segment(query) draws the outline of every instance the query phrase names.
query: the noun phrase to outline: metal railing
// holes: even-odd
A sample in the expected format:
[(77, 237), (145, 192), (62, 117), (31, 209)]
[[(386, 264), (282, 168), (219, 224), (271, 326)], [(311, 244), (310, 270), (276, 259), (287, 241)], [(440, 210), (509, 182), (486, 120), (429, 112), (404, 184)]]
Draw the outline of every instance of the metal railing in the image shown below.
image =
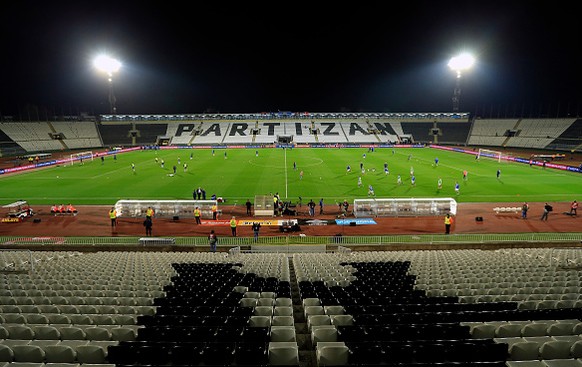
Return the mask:
[[(333, 245), (346, 247), (369, 246), (379, 245), (414, 244), (424, 245), (431, 244), (472, 244), (505, 243), (578, 243), (582, 242), (582, 232), (572, 232), (568, 233), (523, 233), (455, 234), (447, 235), (441, 234), (415, 235), (349, 236), (296, 236), (292, 235), (284, 236), (270, 236), (260, 237), (256, 239), (252, 237), (219, 237), (219, 247), (247, 247), (255, 245), (263, 246), (268, 245), (278, 246), (301, 245)], [(25, 246), (57, 246), (65, 249), (69, 246), (140, 246), (140, 237), (34, 237), (0, 236), (0, 245), (4, 248), (21, 248)], [(162, 239), (172, 239), (173, 247), (209, 247), (207, 237), (158, 237)]]

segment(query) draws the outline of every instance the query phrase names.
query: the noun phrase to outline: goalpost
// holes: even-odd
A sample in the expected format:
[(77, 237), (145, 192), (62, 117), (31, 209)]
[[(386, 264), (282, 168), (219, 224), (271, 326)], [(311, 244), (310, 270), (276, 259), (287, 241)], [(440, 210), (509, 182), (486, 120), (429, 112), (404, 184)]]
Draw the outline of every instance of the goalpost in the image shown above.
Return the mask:
[(481, 157), (485, 157), (497, 160), (500, 164), (502, 161), (502, 152), (487, 149), (479, 148), (478, 154), (477, 156), (479, 160)]
[(70, 165), (74, 165), (75, 163), (82, 164), (86, 161), (93, 161), (94, 157), (94, 155), (92, 151), (85, 151), (87, 152), (83, 152), (75, 153), (70, 155), (70, 162), (69, 160)]

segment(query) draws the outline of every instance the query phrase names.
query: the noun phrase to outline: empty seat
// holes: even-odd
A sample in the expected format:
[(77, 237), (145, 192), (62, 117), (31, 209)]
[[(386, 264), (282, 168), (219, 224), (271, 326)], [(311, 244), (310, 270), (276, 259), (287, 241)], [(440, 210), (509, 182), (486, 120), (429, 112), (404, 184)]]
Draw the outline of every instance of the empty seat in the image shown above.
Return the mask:
[(35, 335), (35, 339), (46, 340), (60, 340), (61, 336), (58, 328), (48, 325), (37, 325), (33, 327), (33, 330)]
[(84, 329), (86, 337), (87, 340), (98, 341), (106, 341), (111, 340), (111, 332), (107, 328), (95, 326), (96, 327), (88, 327)]
[(495, 330), (495, 337), (497, 338), (516, 337), (520, 337), (521, 335), (521, 330), (523, 326), (524, 325), (518, 324), (506, 323), (508, 324), (503, 324), (498, 326)]
[(512, 344), (509, 348), (509, 359), (514, 361), (521, 360), (537, 360), (539, 356), (539, 345), (537, 342), (529, 341), (522, 341), (524, 342), (519, 342)]
[(276, 316), (293, 316), (293, 307), (289, 306), (275, 306), (273, 311), (273, 315)]
[(273, 316), (271, 320), (271, 325), (274, 326), (293, 326), (294, 324), (294, 320), (293, 316)]
[(0, 344), (0, 362), (12, 362), (14, 359), (14, 354), (12, 350), (9, 346), (2, 344)]
[(275, 306), (292, 306), (292, 300), (291, 298), (283, 297), (277, 297), (275, 300)]
[(485, 323), (481, 323), (483, 324), (479, 324), (472, 326), (470, 331), (471, 333), (472, 338), (479, 339), (490, 339), (495, 337), (495, 331), (497, 327), (497, 325)]
[(556, 340), (552, 341), (548, 341), (539, 346), (539, 355), (542, 360), (555, 359), (565, 359), (570, 358), (570, 350), (572, 343), (565, 341), (561, 341)]
[(66, 345), (50, 345), (43, 348), (45, 352), (46, 363), (75, 363), (77, 356), (76, 350), (70, 346)]
[(296, 334), (294, 326), (271, 326), (271, 335), (270, 342), (296, 342)]
[(319, 366), (340, 366), (347, 365), (349, 356), (349, 350), (347, 346), (342, 342), (321, 342), (317, 344), (316, 352), (316, 356), (317, 362)]
[(59, 328), (60, 335), (62, 340), (84, 340), (86, 339), (86, 335), (85, 331), (81, 328), (73, 326), (65, 326), (67, 327), (63, 327)]
[(132, 328), (120, 326), (121, 327), (115, 327), (110, 330), (111, 334), (111, 340), (120, 341), (131, 341), (136, 340), (136, 330)]
[(546, 331), (546, 334), (550, 336), (555, 336), (572, 335), (573, 333), (573, 329), (575, 325), (575, 323), (567, 322), (559, 322), (549, 325)]
[(319, 342), (338, 342), (338, 333), (336, 328), (314, 328), (311, 332), (311, 338), (313, 346), (316, 347)]
[(46, 356), (44, 350), (40, 346), (34, 345), (15, 345), (11, 347), (14, 354), (14, 362), (28, 362), (41, 363), (45, 361)]
[(546, 323), (539, 322), (534, 322), (524, 325), (521, 332), (523, 337), (545, 336), (547, 335), (547, 328), (550, 326)]
[(35, 334), (34, 333), (33, 329), (27, 326), (23, 325), (6, 325), (5, 328), (8, 331), (10, 340), (11, 339), (30, 340), (34, 339)]
[(296, 342), (270, 342), (268, 348), (268, 356), (269, 364), (271, 365), (294, 366), (299, 365), (299, 350), (298, 346)]
[(326, 315), (312, 315), (307, 318), (307, 326), (310, 333), (312, 328), (312, 327), (316, 325), (331, 325), (331, 321), (330, 316)]
[(106, 354), (105, 349), (100, 346), (87, 344), (88, 345), (81, 345), (76, 347), (77, 357), (78, 362), (84, 364), (101, 364), (106, 363)]
[(338, 314), (333, 314), (329, 316), (330, 318), (331, 324), (337, 326), (347, 326), (354, 325), (354, 320), (352, 315)]
[(254, 327), (270, 327), (271, 325), (271, 317), (269, 316), (258, 316), (254, 315), (249, 318), (249, 326)]

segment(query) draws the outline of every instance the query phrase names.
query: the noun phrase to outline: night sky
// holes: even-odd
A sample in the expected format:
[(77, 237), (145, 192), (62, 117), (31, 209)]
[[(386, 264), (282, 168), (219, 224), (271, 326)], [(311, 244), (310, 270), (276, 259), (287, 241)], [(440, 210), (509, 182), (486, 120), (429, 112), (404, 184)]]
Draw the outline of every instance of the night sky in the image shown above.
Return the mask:
[(461, 82), (460, 111), (483, 115), (579, 115), (582, 111), (582, 22), (572, 2), (496, 1), (448, 1), (366, 2), (343, 5), (339, 2), (275, 2), (268, 4), (214, 2), (162, 1), (3, 1), (0, 13), (2, 81), (1, 85), (0, 112), (3, 116), (29, 114), (32, 108), (41, 118), (54, 115), (109, 114), (107, 78), (93, 67), (92, 60), (98, 53), (107, 53), (124, 63), (113, 82), (118, 114), (168, 114), (289, 111), (330, 112), (451, 112), (456, 74), (447, 67), (449, 59), (462, 51), (472, 52), (478, 60), (473, 69), (464, 73)]

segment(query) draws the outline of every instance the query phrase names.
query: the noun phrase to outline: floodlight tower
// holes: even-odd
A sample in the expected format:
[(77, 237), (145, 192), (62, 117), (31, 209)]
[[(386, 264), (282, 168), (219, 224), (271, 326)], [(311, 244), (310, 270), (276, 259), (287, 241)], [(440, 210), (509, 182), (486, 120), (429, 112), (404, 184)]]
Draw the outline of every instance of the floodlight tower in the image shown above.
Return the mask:
[(110, 114), (116, 114), (116, 99), (114, 94), (113, 85), (113, 74), (119, 70), (122, 64), (117, 60), (105, 55), (102, 55), (97, 57), (94, 61), (94, 66), (99, 70), (103, 72), (107, 73), (108, 79), (109, 93), (108, 98), (110, 106)]
[(456, 72), (456, 84), (453, 95), (452, 99), (453, 105), (453, 111), (458, 113), (459, 109), (461, 90), (461, 80), (462, 72), (471, 68), (474, 64), (475, 60), (473, 56), (467, 53), (464, 53), (454, 57), (449, 61), (448, 65), (450, 69)]

